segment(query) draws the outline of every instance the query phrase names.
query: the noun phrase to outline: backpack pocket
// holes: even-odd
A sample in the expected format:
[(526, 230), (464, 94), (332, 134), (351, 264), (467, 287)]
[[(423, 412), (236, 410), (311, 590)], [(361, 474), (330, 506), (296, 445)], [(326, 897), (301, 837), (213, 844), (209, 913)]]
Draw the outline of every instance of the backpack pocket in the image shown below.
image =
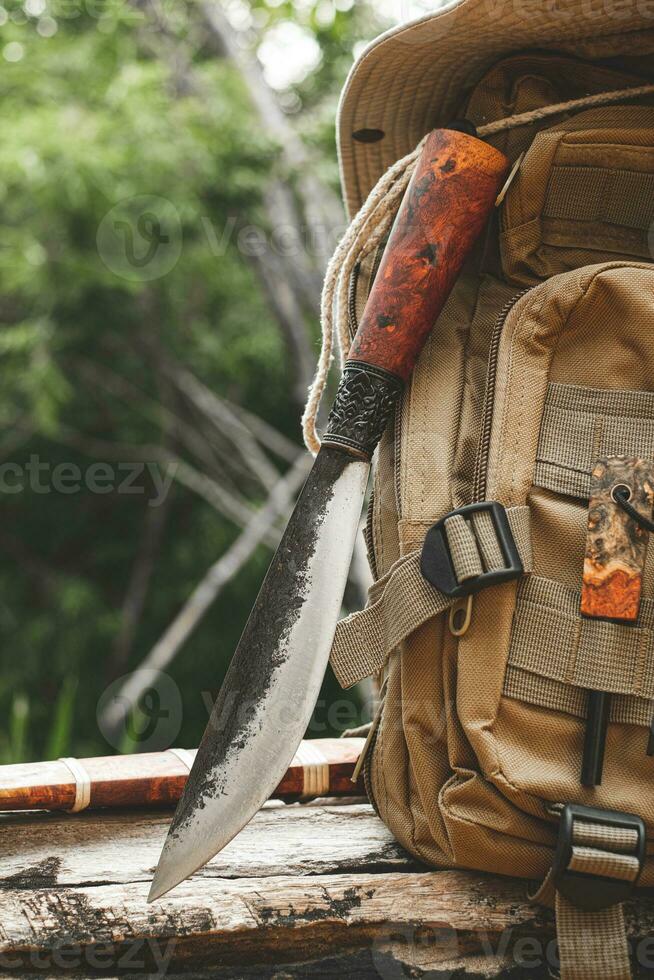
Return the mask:
[[(648, 732), (654, 710), (654, 545), (649, 548), (639, 619), (633, 626), (582, 618), (580, 608), (591, 471), (601, 456), (634, 455), (654, 459), (654, 268), (646, 265), (609, 263), (558, 276), (523, 295), (507, 318), (499, 346), (494, 384), (488, 401), (492, 419), (490, 444), (483, 487), (485, 496), (511, 506), (530, 505), (534, 572), (526, 578), (476, 596), (472, 627), (459, 643), (457, 708), (485, 777), (524, 811), (543, 814), (543, 804), (575, 802), (638, 813), (654, 828), (654, 759), (647, 755)], [(608, 691), (612, 698), (603, 783), (593, 789), (582, 787), (580, 779), (588, 690)]]
[(651, 255), (651, 227), (654, 220), (654, 108), (645, 105), (596, 109), (582, 113), (567, 121), (537, 134), (508, 193), (503, 210), (500, 243), (504, 275), (515, 283), (530, 285), (566, 271), (611, 259), (649, 259)]

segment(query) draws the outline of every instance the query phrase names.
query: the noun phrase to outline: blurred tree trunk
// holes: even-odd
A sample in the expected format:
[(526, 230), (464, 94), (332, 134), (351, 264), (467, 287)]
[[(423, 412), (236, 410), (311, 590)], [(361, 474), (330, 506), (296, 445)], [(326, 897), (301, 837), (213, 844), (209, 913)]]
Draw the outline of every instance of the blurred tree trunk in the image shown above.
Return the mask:
[[(343, 209), (340, 201), (327, 186), (316, 177), (311, 158), (304, 144), (280, 106), (274, 93), (266, 82), (258, 63), (238, 41), (228, 19), (222, 9), (219, 0), (201, 0), (200, 7), (218, 52), (229, 58), (238, 70), (249, 92), (253, 106), (257, 111), (260, 124), (280, 146), (282, 158), (290, 174), (294, 174), (307, 225), (307, 230), (317, 235), (316, 241), (321, 241), (320, 234), (326, 232), (330, 240), (343, 223)], [(319, 256), (319, 273), (324, 274), (328, 256), (323, 254)]]
[[(303, 408), (316, 360), (310, 323), (318, 321), (323, 276), (331, 253), (343, 228), (345, 218), (341, 202), (328, 186), (316, 176), (315, 162), (266, 81), (258, 61), (242, 44), (217, 0), (200, 0), (196, 8), (203, 37), (219, 57), (228, 59), (238, 72), (247, 91), (259, 126), (279, 148), (279, 158), (262, 201), (268, 226), (265, 248), (259, 254), (246, 257), (254, 269), (286, 345), (294, 379), (293, 396), (297, 406)], [(177, 93), (184, 94), (202, 88), (193, 69), (191, 53), (187, 49), (188, 42), (177, 37), (165, 14), (155, 0), (131, 0), (156, 29), (158, 53), (171, 67)], [(276, 247), (276, 236), (283, 237), (285, 245), (282, 255)]]

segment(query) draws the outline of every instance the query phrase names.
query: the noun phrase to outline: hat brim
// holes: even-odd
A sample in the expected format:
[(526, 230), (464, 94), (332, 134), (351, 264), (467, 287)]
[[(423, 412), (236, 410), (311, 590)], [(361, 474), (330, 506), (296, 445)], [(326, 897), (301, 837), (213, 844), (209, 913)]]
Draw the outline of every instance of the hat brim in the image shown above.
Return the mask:
[(338, 117), (339, 158), (344, 196), (350, 217), (357, 212), (380, 177), (393, 163), (412, 150), (425, 133), (459, 115), (467, 94), (493, 64), (510, 53), (530, 48), (549, 49), (588, 57), (589, 45), (595, 58), (611, 55), (610, 39), (654, 27), (654, 8), (640, 0), (496, 0), (454, 0), (434, 13), (389, 31), (373, 42), (355, 63), (342, 94)]

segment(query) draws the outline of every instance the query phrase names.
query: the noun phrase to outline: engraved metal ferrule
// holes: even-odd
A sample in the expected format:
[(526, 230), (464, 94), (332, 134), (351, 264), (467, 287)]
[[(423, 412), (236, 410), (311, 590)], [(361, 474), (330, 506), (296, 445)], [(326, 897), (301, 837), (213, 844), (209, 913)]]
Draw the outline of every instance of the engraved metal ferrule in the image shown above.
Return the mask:
[(346, 365), (328, 421), (327, 428), (322, 441), (324, 446), (335, 446), (360, 457), (370, 459), (382, 436), (404, 387), (402, 380), (394, 374), (359, 361), (349, 361)]

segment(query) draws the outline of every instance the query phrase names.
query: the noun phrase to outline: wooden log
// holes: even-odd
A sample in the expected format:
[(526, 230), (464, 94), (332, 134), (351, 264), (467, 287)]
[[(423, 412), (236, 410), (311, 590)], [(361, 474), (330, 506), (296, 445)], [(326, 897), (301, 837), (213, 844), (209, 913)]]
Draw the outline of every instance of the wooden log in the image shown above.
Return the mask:
[[(405, 976), (546, 977), (554, 932), (552, 914), (527, 902), (525, 881), (462, 872), (422, 870), (393, 839), (368, 805), (288, 806), (273, 802), (206, 868), (153, 907), (145, 902), (153, 867), (168, 824), (166, 812), (7, 815), (0, 818), (0, 976), (142, 976), (235, 978), (355, 977), (359, 980), (399, 980)], [(636, 943), (654, 934), (654, 901), (647, 897), (627, 907), (630, 935)]]
[[(180, 758), (170, 751), (83, 759), (79, 760), (91, 781), (90, 808), (173, 805), (179, 800), (188, 776), (188, 768)], [(76, 787), (70, 768), (61, 760), (46, 762), (0, 766), (0, 811), (45, 810), (70, 810), (75, 803)], [(306, 792), (305, 758), (307, 749), (317, 749), (324, 756), (329, 768), (329, 784), (322, 796), (365, 796), (362, 780), (355, 784), (350, 780), (365, 740), (360, 738), (322, 739), (302, 743), (289, 769), (273, 796), (281, 799), (297, 797)], [(189, 750), (189, 757), (194, 758), (196, 750)]]
[[(297, 876), (354, 872), (363, 869), (390, 871), (416, 869), (417, 865), (399, 845), (368, 804), (347, 805), (290, 805), (274, 802), (264, 807), (249, 825), (206, 866), (192, 877), (198, 891), (208, 880), (252, 877)], [(157, 811), (127, 811), (77, 814), (73, 816), (53, 814), (6, 815), (0, 816), (0, 881), (37, 888), (44, 861), (56, 862), (56, 883), (63, 887), (75, 886), (84, 881), (105, 881), (124, 884), (135, 881), (146, 881), (153, 873), (169, 826), (170, 813), (162, 809)]]

